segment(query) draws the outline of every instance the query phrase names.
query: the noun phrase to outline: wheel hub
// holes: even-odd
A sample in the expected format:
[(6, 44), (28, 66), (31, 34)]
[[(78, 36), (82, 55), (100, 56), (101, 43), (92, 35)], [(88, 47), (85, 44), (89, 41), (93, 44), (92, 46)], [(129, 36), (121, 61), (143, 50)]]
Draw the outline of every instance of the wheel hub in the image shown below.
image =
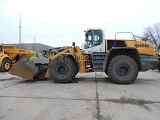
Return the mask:
[(120, 76), (127, 76), (129, 73), (129, 67), (126, 65), (122, 65), (118, 67), (117, 74)]
[(67, 68), (68, 67), (64, 66), (61, 65), (57, 67), (57, 72), (61, 75), (66, 75), (67, 73)]
[(5, 63), (5, 69), (9, 69), (10, 68), (10, 64), (9, 63)]

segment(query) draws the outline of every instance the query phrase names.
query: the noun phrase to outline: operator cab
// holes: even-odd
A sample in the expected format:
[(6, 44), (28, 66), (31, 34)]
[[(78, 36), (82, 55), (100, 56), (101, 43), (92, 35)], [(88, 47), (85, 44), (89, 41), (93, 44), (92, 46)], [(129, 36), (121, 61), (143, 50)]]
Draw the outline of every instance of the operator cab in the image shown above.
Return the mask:
[(104, 34), (103, 30), (99, 29), (87, 29), (89, 30), (85, 31), (85, 40), (81, 47), (82, 47), (83, 53), (88, 54), (95, 52), (105, 52), (105, 45)]

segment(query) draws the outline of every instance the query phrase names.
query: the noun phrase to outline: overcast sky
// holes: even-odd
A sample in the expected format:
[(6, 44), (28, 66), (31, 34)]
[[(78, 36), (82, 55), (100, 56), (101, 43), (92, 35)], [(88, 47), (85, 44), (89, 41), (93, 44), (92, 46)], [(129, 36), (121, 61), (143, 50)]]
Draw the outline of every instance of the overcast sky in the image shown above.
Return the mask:
[(22, 30), (21, 37), (22, 35), (21, 42), (24, 43), (31, 43), (35, 42), (57, 47), (58, 46), (65, 46), (72, 45), (73, 40), (79, 46), (83, 43), (84, 39), (84, 31), (88, 28), (102, 28), (104, 31), (106, 28), (105, 34), (106, 38), (114, 38), (115, 33), (121, 31), (127, 31), (132, 32), (136, 35), (142, 35), (144, 28), (155, 23), (160, 22), (160, 0), (0, 0), (0, 43), (19, 43), (19, 16), (21, 13), (21, 22)]

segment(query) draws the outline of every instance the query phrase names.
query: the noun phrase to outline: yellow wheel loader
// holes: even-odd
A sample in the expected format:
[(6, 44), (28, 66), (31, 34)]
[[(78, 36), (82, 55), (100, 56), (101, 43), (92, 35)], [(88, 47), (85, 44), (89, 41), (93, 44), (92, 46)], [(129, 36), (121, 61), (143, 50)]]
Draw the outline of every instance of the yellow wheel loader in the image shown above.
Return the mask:
[(16, 63), (16, 62), (22, 58), (27, 56), (31, 56), (35, 54), (35, 51), (29, 50), (25, 50), (19, 49), (15, 46), (7, 45), (0, 45), (0, 72), (5, 72), (9, 71), (12, 66), (12, 64)]
[(75, 46), (75, 42), (72, 46), (57, 48), (57, 52), (54, 53), (48, 57), (48, 61), (44, 61), (43, 57), (35, 56), (21, 59), (12, 67), (9, 73), (19, 76), (26, 79), (43, 79), (47, 77), (51, 78), (54, 82), (63, 83), (69, 83), (74, 81), (74, 79), (78, 72), (80, 73), (97, 72), (105, 72), (110, 78), (114, 82), (120, 84), (129, 84), (133, 82), (137, 77), (139, 71), (146, 71), (150, 69), (154, 69), (158, 65), (158, 61), (155, 56), (155, 52), (153, 46), (149, 42), (138, 40), (134, 40), (136, 39), (131, 40), (117, 39), (115, 36), (115, 39), (105, 39), (104, 32), (100, 29), (88, 29), (85, 33), (85, 41), (82, 46), (82, 48)]

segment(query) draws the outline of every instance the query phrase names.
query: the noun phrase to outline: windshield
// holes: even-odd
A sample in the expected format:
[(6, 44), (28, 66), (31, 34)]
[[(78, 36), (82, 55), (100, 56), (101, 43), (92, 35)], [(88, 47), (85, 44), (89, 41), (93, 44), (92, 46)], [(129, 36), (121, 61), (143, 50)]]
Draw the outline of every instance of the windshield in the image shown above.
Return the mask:
[(92, 31), (88, 31), (86, 34), (86, 41), (82, 44), (84, 45), (84, 49), (90, 48), (96, 46), (100, 45), (102, 43), (103, 39), (103, 35), (101, 30), (90, 30)]
[(84, 43), (82, 45), (82, 49), (86, 49), (89, 48), (89, 42), (88, 41), (84, 41)]

